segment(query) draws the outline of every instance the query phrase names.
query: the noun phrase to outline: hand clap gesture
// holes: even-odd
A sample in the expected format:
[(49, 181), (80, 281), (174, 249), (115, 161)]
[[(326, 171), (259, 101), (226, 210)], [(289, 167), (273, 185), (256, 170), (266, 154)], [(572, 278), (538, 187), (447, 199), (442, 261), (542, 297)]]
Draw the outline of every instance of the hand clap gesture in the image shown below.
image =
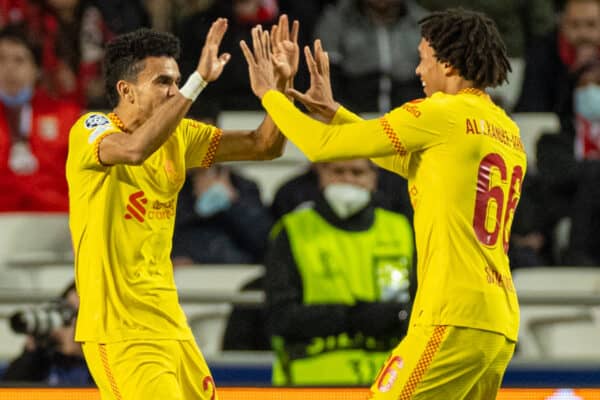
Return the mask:
[(291, 82), (298, 70), (300, 53), (298, 43), (299, 21), (294, 21), (290, 32), (288, 18), (285, 14), (280, 16), (278, 24), (272, 26), (271, 31), (271, 35), (273, 60), (275, 67), (276, 77), (278, 81)]
[(320, 41), (318, 38), (314, 43), (314, 57), (310, 49), (307, 45), (304, 50), (306, 60), (310, 75), (310, 87), (304, 94), (296, 90), (291, 88), (287, 90), (287, 94), (302, 103), (311, 113), (316, 114), (328, 123), (331, 120), (339, 107), (339, 103), (335, 102), (332, 92), (330, 77), (330, 71), (328, 54), (323, 49)]
[(255, 95), (261, 99), (268, 90), (276, 88), (275, 70), (272, 58), (271, 51), (270, 37), (268, 32), (262, 30), (262, 26), (258, 25), (252, 29), (253, 51), (251, 51), (245, 41), (240, 41), (240, 46), (248, 64), (251, 87)]
[(199, 62), (197, 67), (197, 71), (206, 82), (211, 82), (216, 80), (222, 73), (224, 67), (231, 57), (229, 53), (224, 53), (219, 56), (219, 47), (227, 28), (227, 19), (223, 18), (218, 18), (212, 25), (206, 37), (205, 44), (202, 50)]

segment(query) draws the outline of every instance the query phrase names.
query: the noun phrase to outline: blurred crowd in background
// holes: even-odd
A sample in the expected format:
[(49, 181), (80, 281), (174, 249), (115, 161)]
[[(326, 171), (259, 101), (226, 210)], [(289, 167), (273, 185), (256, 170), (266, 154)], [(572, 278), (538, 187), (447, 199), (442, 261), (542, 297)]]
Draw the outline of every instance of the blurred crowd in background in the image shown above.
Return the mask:
[[(64, 174), (69, 128), (86, 109), (107, 110), (102, 72), (103, 47), (113, 36), (143, 27), (172, 32), (182, 41), (180, 68), (184, 79), (195, 69), (205, 35), (215, 17), (227, 17), (230, 23), (221, 50), (233, 56), (219, 80), (209, 85), (192, 107), (189, 116), (218, 125), (220, 111), (261, 111), (261, 106), (249, 87), (246, 64), (239, 47), (240, 40), (250, 41), (250, 28), (258, 23), (268, 27), (284, 12), (301, 23), (299, 45), (309, 45), (319, 37), (331, 60), (333, 93), (338, 101), (357, 113), (387, 112), (406, 101), (423, 96), (421, 83), (414, 73), (419, 59), (417, 48), (420, 39), (419, 20), (429, 12), (456, 6), (482, 11), (495, 20), (505, 40), (509, 57), (524, 68), (517, 90), (518, 96), (512, 104), (498, 92), (492, 98), (511, 113), (553, 113), (560, 123), (556, 132), (543, 132), (534, 151), (537, 164), (528, 171), (514, 225), (509, 255), (512, 268), (559, 265), (600, 266), (600, 127), (600, 0), (301, 0), (0, 0), (0, 212), (68, 212), (67, 187)], [(305, 172), (282, 185), (271, 204), (262, 203), (259, 185), (229, 165), (190, 171), (178, 203), (173, 253), (174, 267), (208, 264), (266, 264), (269, 280), (253, 282), (250, 287), (267, 289), (267, 310), (251, 317), (266, 331), (263, 342), (244, 344), (244, 326), (229, 330), (231, 348), (269, 348), (269, 334), (302, 342), (319, 332), (302, 332), (282, 321), (269, 320), (269, 311), (280, 312), (291, 300), (283, 294), (296, 293), (305, 260), (299, 260), (292, 236), (301, 210), (312, 207), (329, 223), (343, 231), (370, 230), (380, 212), (366, 216), (361, 212), (369, 207), (407, 218), (400, 237), (411, 246), (400, 255), (411, 262), (398, 270), (403, 274), (413, 266), (412, 213), (406, 181), (365, 161), (355, 165), (307, 165)], [(370, 328), (387, 339), (389, 325), (377, 330), (370, 319), (407, 308), (403, 305), (390, 309), (352, 311), (352, 315), (364, 315), (365, 320), (336, 324), (344, 331)], [(302, 64), (294, 85), (303, 90), (308, 86), (307, 68)], [(402, 292), (409, 293), (409, 275), (401, 275)], [(328, 320), (344, 312), (327, 310)], [(363, 175), (372, 175), (368, 184), (361, 181)], [(339, 298), (321, 300), (339, 304)], [(302, 316), (301, 310), (285, 311)], [(285, 350), (284, 342), (279, 342), (278, 350)]]
[[(183, 50), (179, 66), (184, 77), (194, 70), (205, 34), (216, 16), (228, 16), (230, 25), (221, 49), (234, 55), (221, 78), (209, 86), (192, 108), (190, 116), (216, 123), (221, 110), (261, 110), (260, 105), (249, 89), (245, 62), (239, 48), (240, 39), (250, 40), (250, 27), (258, 23), (269, 26), (282, 12), (301, 22), (300, 45), (310, 45), (314, 38), (320, 37), (331, 58), (333, 87), (336, 98), (355, 112), (386, 112), (408, 100), (423, 96), (421, 85), (414, 72), (418, 61), (417, 46), (420, 36), (417, 21), (431, 11), (455, 5), (483, 11), (495, 20), (505, 40), (510, 58), (525, 65), (518, 99), (511, 105), (501, 95), (493, 98), (511, 112), (554, 112), (560, 120), (560, 131), (542, 135), (536, 149), (538, 165), (530, 170), (513, 231), (513, 267), (561, 264), (600, 265), (600, 247), (596, 243), (600, 221), (598, 198), (591, 191), (597, 190), (600, 121), (600, 2), (593, 0), (550, 1), (432, 0), (310, 0), (299, 2), (283, 0), (178, 0), (133, 0), (126, 2), (106, 0), (5, 0), (0, 2), (0, 187), (0, 211), (67, 211), (67, 189), (63, 171), (69, 127), (85, 109), (107, 109), (102, 78), (103, 46), (112, 36), (142, 27), (171, 31), (180, 38)], [(226, 169), (216, 174), (192, 172), (194, 178), (182, 196), (176, 258), (202, 262), (260, 262), (266, 246), (264, 240), (271, 224), (302, 201), (311, 200), (317, 190), (314, 174), (311, 170), (270, 205), (260, 203), (259, 187)], [(388, 190), (380, 194), (401, 212), (411, 215), (405, 183), (382, 183)], [(215, 258), (203, 249), (197, 256), (186, 253), (187, 242), (215, 236), (214, 230), (223, 230), (221, 239), (213, 239)], [(193, 208), (193, 197), (203, 197), (212, 199), (212, 223), (204, 221), (192, 229), (194, 218), (211, 220)], [(556, 226), (567, 217), (571, 224), (568, 245), (555, 249)], [(243, 210), (240, 214), (253, 216), (254, 221), (226, 217), (243, 203), (251, 203), (254, 211)], [(301, 67), (296, 87), (307, 87), (306, 68)]]

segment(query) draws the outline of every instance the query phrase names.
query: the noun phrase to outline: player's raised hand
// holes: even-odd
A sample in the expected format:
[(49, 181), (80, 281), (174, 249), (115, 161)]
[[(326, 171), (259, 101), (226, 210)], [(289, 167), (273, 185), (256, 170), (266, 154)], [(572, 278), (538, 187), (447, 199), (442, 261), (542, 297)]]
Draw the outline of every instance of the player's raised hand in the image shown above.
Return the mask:
[(224, 35), (227, 29), (227, 19), (223, 18), (219, 18), (213, 22), (213, 23), (207, 34), (204, 46), (201, 53), (200, 59), (198, 64), (197, 71), (206, 82), (212, 82), (219, 78), (224, 68), (224, 67), (231, 57), (229, 53), (224, 53), (219, 56), (219, 48)]
[(256, 96), (262, 99), (263, 95), (270, 89), (276, 89), (276, 82), (274, 69), (274, 64), (272, 59), (270, 37), (269, 32), (262, 30), (262, 26), (258, 25), (251, 30), (253, 45), (253, 51), (251, 51), (247, 44), (242, 39), (240, 46), (248, 64), (250, 82), (252, 90)]
[(314, 43), (314, 57), (308, 45), (304, 48), (304, 52), (310, 76), (310, 87), (304, 94), (292, 88), (287, 90), (287, 94), (299, 101), (312, 113), (316, 114), (326, 121), (330, 121), (332, 119), (340, 105), (334, 100), (331, 85), (329, 59), (328, 54), (322, 48), (321, 42), (318, 38)]
[(289, 81), (297, 74), (300, 54), (298, 43), (299, 22), (294, 20), (290, 31), (288, 16), (284, 14), (280, 16), (277, 24), (272, 26), (270, 36), (272, 44), (273, 61), (275, 66), (276, 77), (277, 81)]

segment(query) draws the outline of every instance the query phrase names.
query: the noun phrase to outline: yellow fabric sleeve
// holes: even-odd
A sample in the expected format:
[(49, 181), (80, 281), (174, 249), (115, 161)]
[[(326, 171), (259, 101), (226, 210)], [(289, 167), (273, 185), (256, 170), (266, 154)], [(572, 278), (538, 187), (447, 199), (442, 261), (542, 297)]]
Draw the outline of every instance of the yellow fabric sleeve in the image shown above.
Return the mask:
[[(396, 153), (389, 156), (377, 158), (371, 158), (371, 161), (378, 166), (395, 173), (406, 178), (408, 174), (408, 168), (410, 157), (409, 153), (402, 154)], [(354, 122), (363, 121), (361, 117), (342, 106), (340, 106), (330, 123), (333, 125), (340, 125)]]
[(322, 123), (307, 116), (298, 109), (281, 93), (271, 89), (263, 96), (262, 104), (283, 134), (291, 141), (313, 162), (384, 156), (394, 154), (396, 149), (387, 135), (380, 120), (366, 120), (338, 125)]
[(216, 151), (222, 136), (222, 131), (214, 126), (190, 119), (184, 117), (176, 130), (181, 131), (181, 136), (185, 144), (186, 152), (186, 168), (198, 167), (207, 168), (211, 166), (214, 161)]
[(363, 121), (364, 119), (347, 109), (342, 106), (340, 106), (336, 112), (333, 118), (329, 124), (336, 125), (346, 124), (349, 123)]

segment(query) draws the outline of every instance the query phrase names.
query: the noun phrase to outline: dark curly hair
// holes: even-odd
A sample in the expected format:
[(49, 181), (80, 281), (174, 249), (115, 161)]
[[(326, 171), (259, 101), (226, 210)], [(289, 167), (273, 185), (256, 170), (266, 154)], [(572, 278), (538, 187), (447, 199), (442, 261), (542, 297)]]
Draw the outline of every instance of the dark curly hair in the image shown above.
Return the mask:
[(460, 75), (467, 80), (473, 81), (476, 87), (481, 89), (498, 86), (508, 81), (507, 76), (508, 72), (512, 71), (507, 55), (506, 48), (494, 22), (488, 17), (481, 13), (460, 8), (455, 8), (442, 11), (434, 12), (419, 21), (421, 28), (421, 36), (426, 39), (434, 51), (438, 61), (448, 63), (459, 71)]
[(119, 101), (119, 95), (116, 89), (116, 85), (118, 81), (123, 79), (135, 82), (138, 74), (144, 67), (144, 60), (148, 57), (157, 56), (155, 57), (165, 56), (178, 59), (180, 52), (180, 44), (178, 39), (173, 35), (169, 33), (154, 31), (146, 28), (142, 28), (132, 32), (118, 36), (107, 44), (104, 60), (104, 70), (105, 85), (108, 101), (111, 108), (116, 106)]

